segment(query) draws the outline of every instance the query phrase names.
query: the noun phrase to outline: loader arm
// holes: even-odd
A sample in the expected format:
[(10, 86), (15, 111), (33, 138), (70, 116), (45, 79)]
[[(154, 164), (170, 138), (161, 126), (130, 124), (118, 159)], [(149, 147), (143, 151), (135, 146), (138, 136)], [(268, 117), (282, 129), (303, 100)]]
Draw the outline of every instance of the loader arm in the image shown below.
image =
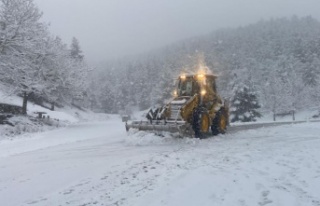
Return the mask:
[(193, 111), (199, 104), (199, 96), (200, 95), (196, 94), (188, 100), (185, 104), (185, 105), (182, 106), (181, 111), (181, 116), (184, 120), (185, 121), (189, 123), (191, 123), (191, 119)]

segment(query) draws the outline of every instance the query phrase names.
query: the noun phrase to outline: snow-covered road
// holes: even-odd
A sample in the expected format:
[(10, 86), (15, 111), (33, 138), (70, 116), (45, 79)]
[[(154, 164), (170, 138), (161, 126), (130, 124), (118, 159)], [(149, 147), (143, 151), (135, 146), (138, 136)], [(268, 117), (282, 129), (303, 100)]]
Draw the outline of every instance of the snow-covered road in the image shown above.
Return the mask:
[(16, 139), (18, 140), (0, 142), (0, 205), (11, 206), (30, 205), (34, 206), (45, 205), (70, 205), (74, 206), (87, 205), (146, 205), (151, 206), (170, 205), (174, 206), (181, 205), (187, 206), (200, 205), (287, 205), (320, 206), (320, 123), (308, 123), (296, 125), (290, 125), (237, 132), (204, 140), (170, 138), (169, 136), (161, 137), (139, 132), (127, 136), (124, 126), (117, 118), (106, 122), (84, 123), (57, 130)]

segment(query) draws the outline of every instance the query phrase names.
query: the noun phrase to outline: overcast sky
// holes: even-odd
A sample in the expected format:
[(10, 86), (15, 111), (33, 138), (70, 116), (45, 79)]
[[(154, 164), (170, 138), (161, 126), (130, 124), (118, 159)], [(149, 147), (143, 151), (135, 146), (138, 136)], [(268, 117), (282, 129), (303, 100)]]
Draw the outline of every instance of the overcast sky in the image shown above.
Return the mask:
[(186, 38), (207, 33), (220, 28), (227, 27), (236, 27), (272, 17), (280, 17), (296, 15), (301, 16), (311, 15), (320, 20), (320, 0), (35, 0), (36, 3), (44, 13), (43, 20), (52, 24), (50, 28), (53, 34), (60, 36), (65, 42), (70, 43), (73, 36), (79, 39), (82, 49), (86, 56), (87, 60), (91, 63), (99, 62), (105, 60), (147, 51)]

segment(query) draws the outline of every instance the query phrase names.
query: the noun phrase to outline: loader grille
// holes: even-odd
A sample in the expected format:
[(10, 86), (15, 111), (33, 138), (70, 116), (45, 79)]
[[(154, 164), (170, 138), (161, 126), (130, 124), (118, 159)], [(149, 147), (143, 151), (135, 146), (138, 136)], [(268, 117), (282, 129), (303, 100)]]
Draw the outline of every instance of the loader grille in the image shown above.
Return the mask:
[(182, 106), (181, 104), (171, 104), (171, 114), (170, 118), (171, 120), (175, 120), (179, 121), (183, 119), (182, 118), (180, 114), (180, 110)]

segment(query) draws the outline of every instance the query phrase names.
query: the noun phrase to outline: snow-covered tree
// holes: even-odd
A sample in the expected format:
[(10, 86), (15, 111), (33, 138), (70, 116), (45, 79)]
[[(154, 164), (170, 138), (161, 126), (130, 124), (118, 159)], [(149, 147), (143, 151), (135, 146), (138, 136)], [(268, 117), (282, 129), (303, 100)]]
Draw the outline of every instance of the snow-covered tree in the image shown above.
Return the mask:
[(84, 56), (83, 57), (82, 51), (80, 47), (80, 44), (77, 38), (73, 37), (72, 40), (70, 51), (70, 53), (71, 57), (75, 59), (82, 60)]
[(256, 117), (257, 118), (261, 117), (261, 114), (257, 111), (260, 107), (257, 97), (254, 92), (250, 92), (248, 88), (244, 87), (237, 90), (233, 99), (232, 98), (231, 106), (232, 104), (231, 115), (232, 115), (231, 122), (241, 121), (242, 122), (249, 122), (256, 121)]
[(46, 25), (40, 22), (42, 14), (34, 4), (32, 0), (0, 0), (0, 22), (2, 22), (2, 27), (0, 35), (0, 47), (1, 69), (3, 72), (4, 76), (2, 76), (1, 81), (15, 86), (17, 92), (23, 95), (24, 98), (23, 103), (23, 113), (26, 113), (27, 101), (28, 95), (31, 93), (41, 93), (42, 89), (41, 80), (38, 74), (41, 55), (41, 46), (47, 34), (47, 29)]
[[(299, 109), (304, 107), (317, 106), (319, 86), (320, 32), (320, 22), (312, 17), (293, 18), (286, 18), (272, 19), (268, 21), (260, 21), (255, 24), (235, 29), (223, 29), (204, 36), (184, 40), (161, 49), (143, 54), (105, 63), (103, 68), (108, 80), (100, 79), (101, 84), (108, 84), (111, 91), (116, 94), (115, 99), (126, 102), (123, 104), (133, 104), (149, 107), (164, 96), (169, 96), (172, 91), (172, 81), (183, 71), (193, 71), (199, 51), (203, 52), (204, 61), (218, 76), (217, 80), (219, 92), (229, 99), (234, 96), (237, 86), (246, 86), (255, 91), (262, 110), (277, 113), (284, 110)], [(303, 87), (300, 88), (301, 80)], [(167, 94), (162, 94), (165, 90)]]
[(78, 41), (74, 38), (72, 45), (70, 50), (59, 38), (52, 37), (48, 31), (47, 25), (41, 22), (41, 18), (42, 14), (32, 0), (0, 0), (0, 82), (8, 85), (14, 88), (16, 94), (23, 96), (23, 113), (26, 113), (28, 97), (31, 94), (42, 98), (54, 104), (56, 101), (65, 102), (71, 102), (72, 97), (79, 96), (84, 97), (87, 86), (87, 76), (89, 69), (84, 60)]
[(311, 54), (309, 58), (305, 65), (301, 68), (302, 70), (303, 76), (302, 76), (304, 84), (304, 85), (308, 86), (315, 87), (319, 84), (320, 84), (320, 56), (315, 55), (317, 54)]

